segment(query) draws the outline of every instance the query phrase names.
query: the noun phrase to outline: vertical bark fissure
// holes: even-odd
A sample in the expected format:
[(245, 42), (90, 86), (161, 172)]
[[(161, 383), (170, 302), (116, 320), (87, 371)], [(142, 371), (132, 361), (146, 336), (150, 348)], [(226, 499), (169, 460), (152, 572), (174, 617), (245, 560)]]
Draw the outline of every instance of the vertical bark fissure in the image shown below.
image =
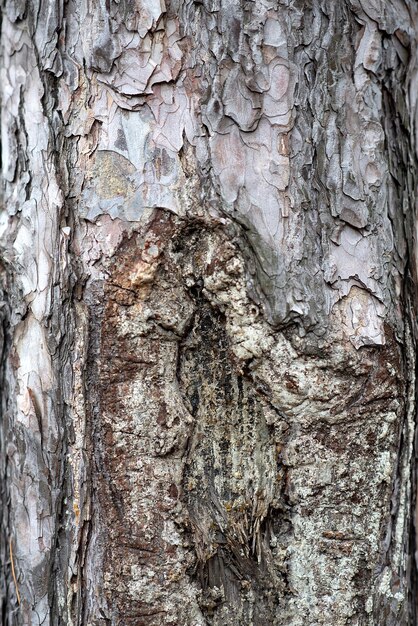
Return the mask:
[[(1, 579), (2, 611), (2, 626), (8, 626), (11, 622), (10, 617), (15, 609), (17, 594), (16, 589), (11, 589), (14, 584), (11, 572), (10, 542), (12, 542), (12, 550), (16, 543), (16, 535), (13, 531), (13, 527), (9, 516), (10, 510), (10, 500), (8, 474), (8, 443), (2, 431), (0, 451), (1, 457), (1, 504), (2, 508), (1, 543), (1, 561), (3, 565), (3, 571)], [(3, 265), (2, 270), (2, 279), (1, 338), (2, 344), (1, 349), (0, 368), (1, 376), (0, 380), (1, 390), (1, 421), (3, 425), (9, 418), (10, 406), (10, 389), (7, 383), (7, 360), (10, 353), (11, 342), (7, 296), (7, 270)]]
[[(208, 624), (224, 623), (225, 618), (244, 623), (252, 619), (254, 624), (274, 623), (276, 613), (280, 611), (280, 596), (285, 593), (286, 586), (283, 562), (278, 569), (274, 561), (270, 545), (277, 542), (286, 525), (281, 493), (273, 495), (256, 473), (248, 482), (246, 464), (254, 451), (257, 456), (253, 460), (270, 483), (281, 483), (284, 478), (283, 470), (276, 459), (276, 445), (272, 425), (268, 426), (263, 419), (263, 409), (251, 382), (244, 374), (235, 372), (222, 317), (203, 298), (196, 302), (196, 318), (189, 337), (185, 338), (180, 356), (179, 380), (196, 422), (190, 437), (183, 481), (184, 502), (189, 516), (188, 526), (197, 556), (195, 571), (203, 592), (201, 607)], [(226, 604), (220, 621), (215, 610)], [(267, 499), (258, 512), (257, 500)], [(257, 487), (257, 477), (262, 482)]]

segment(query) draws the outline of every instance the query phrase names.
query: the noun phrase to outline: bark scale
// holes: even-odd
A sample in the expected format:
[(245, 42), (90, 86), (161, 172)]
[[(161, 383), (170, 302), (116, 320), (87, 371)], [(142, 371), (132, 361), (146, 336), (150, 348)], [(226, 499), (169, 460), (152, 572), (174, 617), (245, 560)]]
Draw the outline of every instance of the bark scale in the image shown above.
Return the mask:
[(3, 307), (1, 470), (3, 511), (2, 562), (8, 565), (2, 586), (3, 624), (244, 625), (414, 625), (414, 473), (416, 310), (415, 212), (417, 100), (417, 8), (412, 1), (345, 0), (336, 4), (323, 1), (181, 1), (9, 0), (2, 4), (2, 201), (1, 224)]

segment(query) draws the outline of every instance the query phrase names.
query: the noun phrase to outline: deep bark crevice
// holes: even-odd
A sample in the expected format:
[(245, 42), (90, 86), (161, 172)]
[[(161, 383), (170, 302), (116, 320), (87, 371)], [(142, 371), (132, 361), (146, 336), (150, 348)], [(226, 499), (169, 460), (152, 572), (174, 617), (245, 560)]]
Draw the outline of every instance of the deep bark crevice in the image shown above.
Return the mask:
[[(269, 428), (263, 418), (263, 403), (252, 382), (236, 372), (229, 349), (223, 316), (200, 293), (194, 300), (196, 309), (193, 327), (182, 343), (179, 355), (179, 383), (187, 403), (191, 405), (195, 422), (190, 437), (182, 486), (183, 498), (189, 517), (188, 527), (197, 556), (194, 578), (199, 581), (203, 592), (201, 607), (208, 624), (233, 623), (245, 623), (253, 618), (255, 624), (274, 623), (275, 615), (283, 606), (286, 565), (279, 552), (285, 551), (288, 522), (282, 493), (286, 473), (277, 456), (283, 442), (275, 441), (273, 428)], [(252, 475), (254, 466), (258, 466), (260, 482), (257, 486), (257, 476)], [(269, 476), (267, 485), (262, 485), (263, 475)], [(257, 501), (262, 502), (261, 511), (257, 511)]]

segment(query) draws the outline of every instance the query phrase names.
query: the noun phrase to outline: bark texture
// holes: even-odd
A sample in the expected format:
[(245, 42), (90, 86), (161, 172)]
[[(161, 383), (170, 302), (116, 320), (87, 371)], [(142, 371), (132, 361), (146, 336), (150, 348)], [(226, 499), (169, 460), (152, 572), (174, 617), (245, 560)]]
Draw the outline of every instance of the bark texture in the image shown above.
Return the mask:
[(416, 396), (416, 188), (417, 178), (418, 10), (414, 0), (202, 0), (3, 0), (1, 36), (2, 209), (0, 219), (2, 259), (2, 417), (1, 440), (2, 531), (1, 535), (3, 625), (242, 626), (403, 626), (415, 624), (414, 516)]

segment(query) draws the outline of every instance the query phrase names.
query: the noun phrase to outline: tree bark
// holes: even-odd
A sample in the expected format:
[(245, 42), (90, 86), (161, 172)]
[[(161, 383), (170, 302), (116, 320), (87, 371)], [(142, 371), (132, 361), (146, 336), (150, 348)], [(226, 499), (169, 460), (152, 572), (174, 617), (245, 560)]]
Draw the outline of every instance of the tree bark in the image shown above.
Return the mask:
[(1, 443), (2, 535), (2, 623), (6, 625), (253, 626), (395, 626), (415, 624), (415, 566), (416, 288), (416, 191), (417, 179), (418, 9), (414, 0), (254, 0), (31, 0), (3, 0), (1, 36), (2, 209), (0, 220), (2, 303), (2, 414)]

